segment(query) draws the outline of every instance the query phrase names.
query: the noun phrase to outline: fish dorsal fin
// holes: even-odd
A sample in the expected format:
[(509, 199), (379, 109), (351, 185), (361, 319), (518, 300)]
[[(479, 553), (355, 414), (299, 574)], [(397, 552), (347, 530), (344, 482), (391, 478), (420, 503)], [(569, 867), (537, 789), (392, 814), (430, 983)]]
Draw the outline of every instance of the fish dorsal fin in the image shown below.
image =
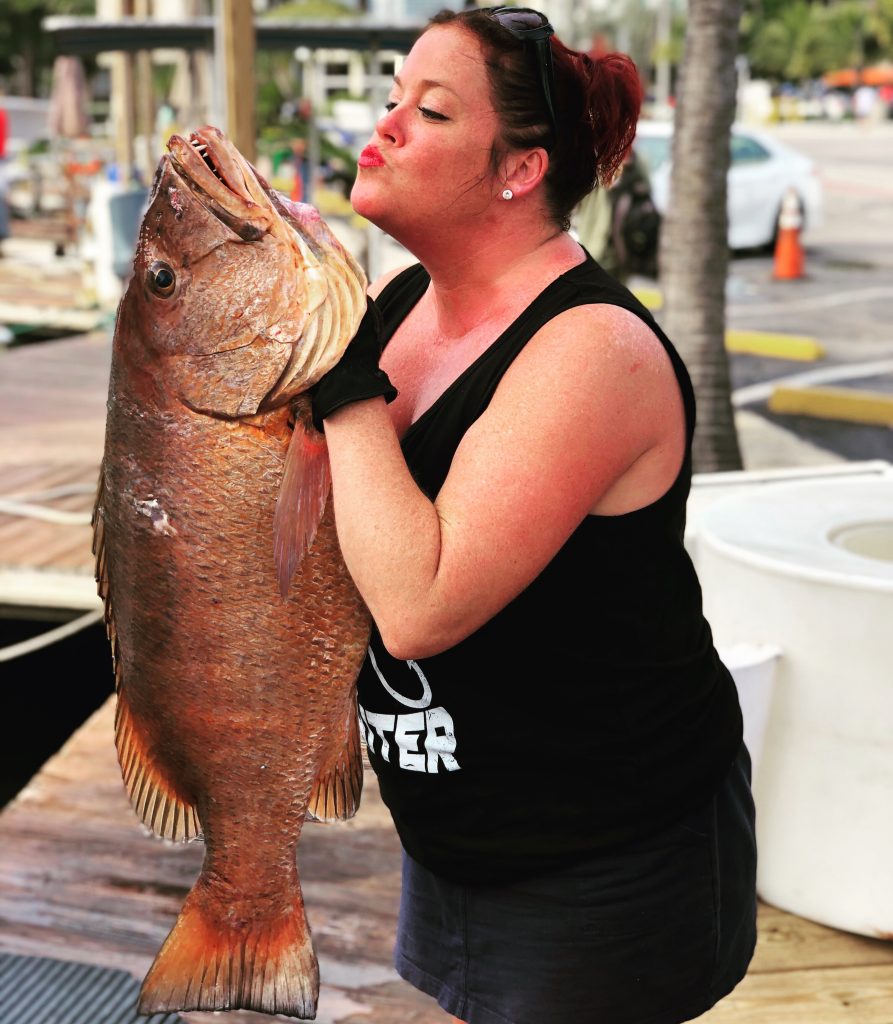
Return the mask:
[(147, 737), (130, 710), (112, 603), (105, 540), (105, 517), (103, 503), (105, 471), (102, 467), (92, 519), (97, 590), (104, 604), (106, 629), (111, 647), (116, 689), (115, 742), (123, 779), (133, 808), (144, 824), (159, 836), (176, 841), (187, 841), (200, 837), (201, 831), (195, 806), (175, 787), (149, 755), (150, 744)]
[(307, 814), (311, 820), (322, 822), (345, 820), (355, 815), (360, 803), (363, 783), (363, 764), (356, 702), (351, 700), (342, 743), (333, 743), (334, 757), (322, 764), (308, 803)]
[[(105, 610), (105, 618), (108, 632), (111, 611), (108, 593), (108, 582), (103, 507), (104, 485), (104, 471), (100, 471), (91, 520), (93, 530), (92, 551), (95, 561), (95, 577), (97, 585), (97, 593), (103, 602)], [(109, 639), (112, 645), (112, 657), (116, 658), (115, 642), (110, 634)]]
[(285, 599), (293, 575), (313, 542), (324, 511), (331, 484), (330, 466), (324, 436), (312, 426), (309, 397), (302, 396), (295, 405), (295, 426), (286, 456), (283, 478), (274, 516), (274, 553), (280, 592)]
[(100, 471), (91, 522), (93, 530), (92, 551), (94, 558), (97, 592), (103, 603), (106, 632), (110, 644), (116, 691), (120, 688), (119, 655), (116, 630), (109, 585), (107, 555), (105, 539), (105, 522), (103, 506), (104, 500), (104, 481), (105, 475), (103, 466)]

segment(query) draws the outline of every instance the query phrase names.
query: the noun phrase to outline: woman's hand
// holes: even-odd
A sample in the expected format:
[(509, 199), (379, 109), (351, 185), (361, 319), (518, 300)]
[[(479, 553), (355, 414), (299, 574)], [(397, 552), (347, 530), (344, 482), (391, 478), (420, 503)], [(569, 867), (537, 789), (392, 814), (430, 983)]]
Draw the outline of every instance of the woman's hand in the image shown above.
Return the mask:
[(380, 312), (372, 297), (367, 297), (367, 309), (353, 338), (337, 364), (310, 389), (313, 423), (317, 430), (323, 431), (323, 421), (334, 412), (346, 404), (382, 396), (388, 403), (394, 400), (398, 393), (379, 364), (382, 348), (382, 320)]

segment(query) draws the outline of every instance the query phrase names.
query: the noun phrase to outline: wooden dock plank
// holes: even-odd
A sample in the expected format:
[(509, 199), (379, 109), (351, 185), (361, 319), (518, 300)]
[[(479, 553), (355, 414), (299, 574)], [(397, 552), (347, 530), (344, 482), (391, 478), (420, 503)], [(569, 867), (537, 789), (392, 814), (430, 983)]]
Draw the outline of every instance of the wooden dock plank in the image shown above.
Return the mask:
[[(63, 487), (79, 488), (79, 493), (35, 499), (47, 509), (77, 511), (88, 517), (92, 509), (104, 443), (105, 409), (111, 353), (110, 336), (102, 332), (74, 338), (32, 343), (0, 352), (0, 500), (26, 500), (39, 493)], [(24, 592), (34, 594), (38, 604), (52, 603), (57, 593), (58, 607), (88, 608), (94, 599), (92, 533), (88, 525), (50, 522), (0, 508), (0, 582), (0, 603), (16, 603)], [(62, 574), (69, 579), (66, 587), (30, 587), (26, 580), (34, 573)]]
[[(23, 515), (19, 516), (3, 516), (3, 520), (8, 518), (13, 521), (4, 527), (0, 522), (0, 539), (6, 549), (0, 562), (6, 568), (14, 566), (42, 569), (55, 568), (89, 572), (92, 568), (92, 557), (88, 557), (91, 549), (92, 531), (88, 523), (49, 523)], [(49, 526), (55, 529), (44, 529)]]
[(782, 972), (804, 968), (837, 967), (844, 963), (864, 965), (882, 965), (893, 973), (893, 943), (829, 928), (764, 904), (760, 910), (760, 937), (752, 969), (759, 973)]
[[(122, 968), (141, 978), (172, 923), (203, 859), (201, 843), (175, 846), (153, 838), (139, 825), (127, 802), (113, 751), (112, 700), (94, 714), (0, 816), (0, 949)], [(373, 778), (368, 772), (361, 810), (353, 821), (329, 826), (307, 825), (299, 849), (300, 872), (322, 975), (321, 1020), (397, 1024), (444, 1024), (445, 1018), (432, 1001), (398, 979), (390, 965), (399, 889), (399, 844)], [(893, 944), (848, 934), (760, 905), (758, 949), (748, 975), (735, 991), (700, 1019), (707, 1024), (893, 1024)], [(264, 1017), (245, 1013), (220, 1015), (185, 1013), (191, 1024), (256, 1024)]]
[(0, 352), (0, 466), (34, 463), (64, 465), (88, 463), (98, 467), (104, 440), (105, 409), (112, 344), (104, 332), (73, 338), (34, 343)]
[(844, 967), (797, 971), (795, 979), (785, 973), (749, 973), (732, 995), (699, 1019), (706, 1024), (893, 1024), (893, 966), (884, 967), (874, 966)]

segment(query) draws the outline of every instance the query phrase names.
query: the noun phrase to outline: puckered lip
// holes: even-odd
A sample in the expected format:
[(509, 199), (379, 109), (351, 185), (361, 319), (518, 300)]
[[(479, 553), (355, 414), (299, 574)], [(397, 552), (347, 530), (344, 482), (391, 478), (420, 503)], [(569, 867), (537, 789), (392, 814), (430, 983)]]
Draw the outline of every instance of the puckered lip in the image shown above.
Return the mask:
[(379, 149), (375, 146), (371, 144), (365, 147), (358, 158), (358, 165), (361, 167), (378, 167), (386, 165), (384, 159)]

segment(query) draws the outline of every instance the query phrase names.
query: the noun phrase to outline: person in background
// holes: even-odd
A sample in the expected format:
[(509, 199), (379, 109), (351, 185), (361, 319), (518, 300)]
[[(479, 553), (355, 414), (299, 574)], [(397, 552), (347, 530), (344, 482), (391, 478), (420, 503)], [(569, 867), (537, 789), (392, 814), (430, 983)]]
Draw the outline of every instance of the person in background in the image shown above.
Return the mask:
[(853, 111), (857, 121), (866, 122), (873, 119), (875, 110), (878, 100), (878, 94), (877, 89), (862, 82), (853, 93)]
[(307, 150), (307, 140), (303, 137), (297, 137), (292, 140), (291, 146), (292, 160), (294, 171), (294, 179), (290, 197), (293, 201), (302, 202), (310, 202), (312, 198), (310, 194), (310, 168)]
[(634, 273), (656, 278), (658, 274), (658, 253), (661, 217), (653, 201), (649, 176), (635, 149), (631, 147), (625, 156), (619, 175), (612, 184), (609, 194), (612, 208), (611, 231), (611, 247), (617, 275), (625, 284)]
[(442, 12), (432, 19), (401, 67), (359, 165), (353, 208), (402, 244), (418, 261), (373, 283), (366, 315), (340, 362), (312, 390), (314, 423), (324, 431), (332, 470), (334, 515), (345, 561), (376, 623), (358, 685), (358, 709), (367, 751), (404, 849), (403, 882), (395, 961), (401, 975), (467, 1024), (674, 1024), (698, 1016), (738, 985), (753, 955), (756, 931), (754, 810), (736, 686), (715, 649), (683, 533), (691, 477), (695, 403), (690, 379), (670, 340), (630, 291), (604, 271), (568, 233), (571, 212), (594, 185), (611, 182), (633, 138), (642, 96), (636, 68), (621, 54), (591, 59), (562, 45), (539, 11), (501, 7)]
[(634, 274), (657, 278), (657, 262), (661, 217), (652, 199), (649, 176), (634, 148), (630, 146), (623, 160), (619, 173), (606, 189), (596, 188), (583, 198), (574, 214), (573, 227), (579, 241), (595, 260), (609, 273), (625, 285)]
[(609, 193), (610, 186), (593, 188), (581, 201), (572, 216), (572, 229), (580, 243), (600, 266), (617, 279), (626, 282), (617, 261), (613, 241), (613, 206)]

